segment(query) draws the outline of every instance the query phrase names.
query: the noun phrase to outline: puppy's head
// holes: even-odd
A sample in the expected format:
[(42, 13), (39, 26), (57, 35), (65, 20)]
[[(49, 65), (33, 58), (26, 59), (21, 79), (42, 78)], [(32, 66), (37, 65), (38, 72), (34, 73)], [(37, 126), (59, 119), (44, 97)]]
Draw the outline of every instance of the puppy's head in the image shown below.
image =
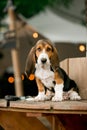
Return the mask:
[(43, 66), (51, 66), (53, 70), (57, 69), (55, 68), (59, 66), (59, 62), (58, 55), (56, 48), (54, 46), (49, 40), (44, 39), (42, 40), (37, 41), (36, 45), (33, 47), (32, 48), (29, 53), (26, 61), (25, 71), (28, 77), (30, 74), (34, 74), (35, 68), (35, 66), (36, 64), (40, 66), (40, 67)]

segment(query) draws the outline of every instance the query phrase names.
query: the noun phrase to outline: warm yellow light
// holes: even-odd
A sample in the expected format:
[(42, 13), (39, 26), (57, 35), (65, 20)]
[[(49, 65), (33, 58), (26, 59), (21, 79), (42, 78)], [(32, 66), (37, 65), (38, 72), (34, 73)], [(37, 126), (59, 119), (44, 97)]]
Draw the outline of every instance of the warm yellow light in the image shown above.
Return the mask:
[(35, 77), (34, 74), (30, 74), (29, 79), (30, 80), (34, 80)]
[(38, 33), (36, 32), (34, 33), (33, 34), (33, 38), (38, 38)]
[(79, 48), (80, 51), (83, 52), (84, 52), (86, 48), (85, 49), (85, 45), (80, 45)]
[(11, 83), (15, 82), (14, 81), (14, 76), (13, 78), (12, 76), (8, 78), (8, 82)]
[(21, 75), (22, 80), (24, 80), (24, 75), (22, 73), (22, 77)]

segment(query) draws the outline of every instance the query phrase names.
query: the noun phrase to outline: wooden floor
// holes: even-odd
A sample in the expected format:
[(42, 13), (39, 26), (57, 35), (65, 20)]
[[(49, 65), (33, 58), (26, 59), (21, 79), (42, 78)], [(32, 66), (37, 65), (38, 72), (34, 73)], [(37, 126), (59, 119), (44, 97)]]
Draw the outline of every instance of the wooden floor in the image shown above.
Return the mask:
[(0, 125), (6, 130), (30, 130), (51, 130), (76, 130), (76, 129), (80, 130), (84, 129), (85, 130), (87, 129), (87, 100), (75, 101), (70, 101), (54, 102), (50, 101), (40, 102), (34, 102), (22, 100), (18, 101), (12, 101), (8, 102), (5, 100), (0, 100)]

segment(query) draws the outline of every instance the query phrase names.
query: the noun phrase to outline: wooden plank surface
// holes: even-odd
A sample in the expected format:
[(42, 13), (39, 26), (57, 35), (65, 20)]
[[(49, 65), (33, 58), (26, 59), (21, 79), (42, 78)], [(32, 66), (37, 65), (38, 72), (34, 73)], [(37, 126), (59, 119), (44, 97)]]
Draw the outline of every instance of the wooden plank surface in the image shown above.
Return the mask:
[(7, 107), (7, 101), (3, 99), (0, 99), (0, 107)]
[(87, 100), (82, 100), (84, 101), (68, 101), (56, 102), (58, 103), (54, 102), (53, 101), (52, 106), (54, 110), (66, 110), (66, 111), (70, 110), (75, 111), (73, 110), (77, 111), (82, 110), (83, 111), (87, 111)]
[(62, 111), (66, 113), (70, 112), (71, 114), (73, 110), (75, 112), (76, 110), (77, 113), (81, 111), (84, 112), (86, 112), (87, 114), (87, 100), (82, 100), (80, 101), (69, 101), (55, 102), (50, 101), (40, 102), (36, 102), (32, 101), (34, 102), (28, 101), (11, 101), (10, 104), (10, 108), (18, 108), (32, 110), (38, 110), (39, 113), (39, 109), (40, 111), (41, 109), (43, 114), (45, 110), (48, 110), (48, 113), (53, 113), (54, 114), (56, 110), (56, 114), (57, 112), (60, 113), (58, 112), (59, 110), (61, 114), (62, 112)]
[(23, 101), (11, 101), (10, 103), (10, 107), (15, 108), (19, 108), (32, 109), (44, 109), (45, 111), (45, 109), (49, 110), (51, 105), (50, 103), (52, 102), (43, 102), (45, 101), (41, 102), (29, 101), (21, 100)]

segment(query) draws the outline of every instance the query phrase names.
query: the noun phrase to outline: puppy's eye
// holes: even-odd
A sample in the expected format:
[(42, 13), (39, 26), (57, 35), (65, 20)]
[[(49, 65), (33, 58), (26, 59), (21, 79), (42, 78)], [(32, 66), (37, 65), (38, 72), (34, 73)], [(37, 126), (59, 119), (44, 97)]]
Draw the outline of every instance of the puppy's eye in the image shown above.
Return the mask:
[(47, 50), (47, 52), (51, 51), (51, 48), (48, 47), (46, 50)]
[(40, 47), (36, 49), (38, 50), (36, 51), (39, 51), (40, 53), (41, 49)]

